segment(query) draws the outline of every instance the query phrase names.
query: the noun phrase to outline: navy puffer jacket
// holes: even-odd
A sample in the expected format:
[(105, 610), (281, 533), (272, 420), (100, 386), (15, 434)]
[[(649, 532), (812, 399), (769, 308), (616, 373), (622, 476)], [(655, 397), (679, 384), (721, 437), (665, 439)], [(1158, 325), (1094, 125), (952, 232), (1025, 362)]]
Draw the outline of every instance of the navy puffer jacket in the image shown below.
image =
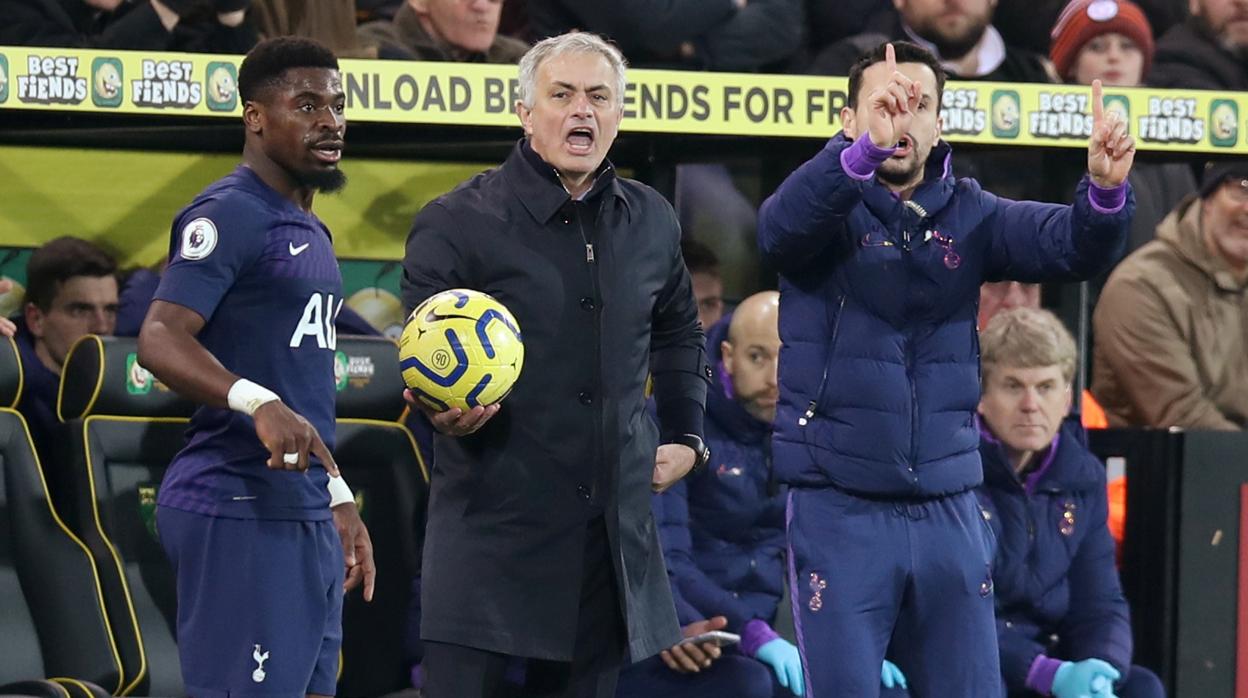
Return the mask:
[(998, 541), (993, 572), (1003, 679), (1011, 690), (1021, 690), (1036, 655), (1044, 653), (1058, 659), (1076, 661), (1093, 657), (1107, 661), (1125, 675), (1131, 664), (1132, 642), (1128, 604), (1122, 592), (1116, 567), (1114, 542), (1107, 528), (1107, 496), (1105, 467), (1083, 444), (1082, 426), (1068, 419), (1059, 434), (1056, 453), (1037, 470), (1037, 479), (1029, 494), (1011, 468), (1003, 448), (986, 433), (981, 446), (986, 481), (975, 492)]
[(1006, 279), (1031, 282), (1087, 279), (1110, 264), (1126, 239), (1134, 204), (1129, 190), (1125, 206), (1112, 213), (1097, 212), (1090, 201), (1088, 177), (1080, 183), (1072, 207), (1005, 199), (982, 190), (976, 181), (951, 176), (949, 145), (939, 142), (927, 160), (925, 181), (905, 203), (876, 181), (862, 182), (844, 173), (839, 154), (852, 143), (839, 134), (822, 151), (791, 174), (761, 208), (758, 234), (762, 255), (781, 272), (780, 334), (783, 342), (779, 370), (781, 396), (775, 427), (772, 458), (780, 481), (804, 487), (834, 486), (853, 493), (884, 498), (926, 498), (962, 492), (979, 484), (982, 476), (974, 414), (979, 396), (979, 355), (976, 319), (981, 282)]

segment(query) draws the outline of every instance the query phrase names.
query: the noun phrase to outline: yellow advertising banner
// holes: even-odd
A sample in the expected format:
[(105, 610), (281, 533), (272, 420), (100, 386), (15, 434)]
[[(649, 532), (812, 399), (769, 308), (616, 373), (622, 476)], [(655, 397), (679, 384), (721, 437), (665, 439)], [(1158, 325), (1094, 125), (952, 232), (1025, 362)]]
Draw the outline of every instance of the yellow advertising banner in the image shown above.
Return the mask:
[[(102, 113), (165, 114), (229, 117), (240, 113), (236, 81), (239, 56), (9, 47), (0, 47), (0, 109), (45, 109)], [(630, 70), (623, 129), (640, 132), (752, 137), (830, 137), (840, 130), (839, 110), (847, 104), (846, 78), (644, 70)], [(518, 126), (511, 108), (519, 92), (515, 66), (361, 60), (342, 60), (349, 121), (506, 127)], [(999, 145), (1084, 147), (1091, 127), (1090, 89), (1082, 86), (1001, 83), (949, 82), (941, 104), (945, 135), (949, 141)], [(1105, 93), (1105, 107), (1122, 112), (1141, 150), (1228, 153), (1248, 153), (1248, 93), (1112, 88)]]

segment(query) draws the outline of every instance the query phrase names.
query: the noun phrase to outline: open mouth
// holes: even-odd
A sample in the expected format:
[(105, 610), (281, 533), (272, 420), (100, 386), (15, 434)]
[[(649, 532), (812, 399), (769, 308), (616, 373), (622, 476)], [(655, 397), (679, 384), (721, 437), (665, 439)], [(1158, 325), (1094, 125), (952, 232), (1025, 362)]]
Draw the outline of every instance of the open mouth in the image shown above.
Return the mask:
[(329, 164), (334, 164), (340, 161), (342, 155), (343, 143), (340, 141), (327, 141), (316, 144), (312, 148), (313, 154), (322, 162)]
[(900, 158), (909, 155), (913, 150), (913, 142), (909, 136), (903, 136), (896, 144), (896, 149), (891, 157)]
[(592, 152), (594, 139), (595, 135), (592, 129), (587, 127), (577, 127), (570, 130), (565, 139), (569, 150), (575, 154), (586, 155)]

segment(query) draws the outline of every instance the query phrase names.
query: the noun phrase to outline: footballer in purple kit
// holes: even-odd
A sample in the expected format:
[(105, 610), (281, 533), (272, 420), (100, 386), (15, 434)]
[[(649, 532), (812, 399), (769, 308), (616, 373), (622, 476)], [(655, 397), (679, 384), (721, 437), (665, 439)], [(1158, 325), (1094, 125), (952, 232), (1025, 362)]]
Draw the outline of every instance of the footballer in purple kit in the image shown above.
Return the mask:
[(172, 389), (201, 404), (191, 420), (186, 443), (170, 465), (159, 489), (157, 519), (162, 544), (175, 568), (178, 598), (177, 631), (182, 673), (188, 693), (199, 698), (258, 696), (269, 698), (333, 695), (341, 640), (342, 594), (363, 582), (365, 599), (371, 599), (375, 572), (370, 538), (332, 456), (335, 429), (334, 320), (342, 304), (342, 281), (328, 229), (310, 210), (314, 192), (340, 190), (346, 178), (338, 167), (346, 127), (342, 81), (334, 54), (317, 42), (287, 36), (258, 44), (238, 70), (246, 139), (241, 166), (200, 193), (174, 220), (168, 265), (139, 334), (139, 361)]

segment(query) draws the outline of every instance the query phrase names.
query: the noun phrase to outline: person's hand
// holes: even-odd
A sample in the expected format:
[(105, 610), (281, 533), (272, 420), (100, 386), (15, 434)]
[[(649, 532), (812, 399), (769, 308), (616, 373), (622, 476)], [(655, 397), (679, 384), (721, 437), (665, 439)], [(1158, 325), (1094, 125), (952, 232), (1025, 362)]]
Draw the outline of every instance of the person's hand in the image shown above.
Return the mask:
[[(0, 317), (0, 336), (11, 337), (15, 336), (16, 332), (16, 326), (14, 322), (8, 318)], [(12, 291), (13, 285), (12, 280), (5, 278), (0, 278), (0, 296)]]
[[(709, 642), (698, 644), (687, 642), (682, 642), (660, 653), (661, 658), (670, 670), (683, 674), (700, 672), (702, 669), (710, 667), (713, 662), (721, 656), (721, 649), (715, 643)], [(709, 619), (688, 624), (682, 628), (682, 637), (689, 638), (711, 631), (721, 630), (727, 626), (727, 619), (723, 616), (717, 616)]]
[(867, 97), (868, 111), (868, 133), (872, 143), (881, 148), (892, 148), (907, 134), (921, 95), (921, 85), (897, 71), (894, 46), (890, 43), (886, 48), (886, 64), (890, 80), (883, 86), (872, 91)]
[(1103, 93), (1101, 80), (1094, 80), (1092, 84), (1092, 99), (1093, 125), (1088, 147), (1088, 171), (1093, 182), (1103, 188), (1112, 188), (1122, 184), (1126, 180), (1133, 163), (1136, 150), (1135, 140), (1128, 132), (1126, 123), (1117, 111), (1105, 112), (1103, 104)]
[(309, 466), (309, 453), (318, 456), (330, 476), (338, 476), (339, 472), (335, 461), (313, 426), (303, 417), (294, 412), (279, 400), (271, 400), (258, 407), (253, 416), (257, 436), (271, 455), (266, 464), (270, 469), (306, 471)]
[(1059, 667), (1054, 677), (1051, 693), (1058, 698), (1113, 698), (1113, 682), (1120, 678), (1120, 673), (1111, 665), (1101, 659), (1091, 658), (1076, 662), (1063, 662)]
[(907, 681), (903, 673), (898, 666), (888, 660), (884, 660), (882, 665), (881, 674), (881, 684), (886, 688), (897, 688), (908, 689)]
[(652, 491), (660, 493), (668, 489), (682, 478), (692, 469), (697, 457), (696, 452), (691, 448), (683, 444), (666, 444), (659, 446), (656, 455), (655, 466), (652, 477)]
[(424, 403), (415, 398), (409, 389), (404, 389), (404, 397), (406, 401), (424, 413), (428, 418), (436, 430), (445, 435), (458, 437), (470, 434), (480, 429), (501, 409), (501, 404), (497, 403), (487, 406), (476, 406), (465, 412), (460, 408), (456, 407), (440, 412), (434, 410)]
[(782, 638), (776, 638), (762, 645), (755, 653), (755, 659), (770, 666), (780, 685), (787, 688), (796, 696), (803, 696), (805, 687), (800, 654), (795, 646)]
[(347, 502), (332, 508), (334, 523), (342, 541), (346, 571), (345, 572), (343, 592), (346, 593), (363, 583), (363, 596), (365, 601), (371, 602), (373, 597), (376, 573), (371, 538), (354, 502)]

